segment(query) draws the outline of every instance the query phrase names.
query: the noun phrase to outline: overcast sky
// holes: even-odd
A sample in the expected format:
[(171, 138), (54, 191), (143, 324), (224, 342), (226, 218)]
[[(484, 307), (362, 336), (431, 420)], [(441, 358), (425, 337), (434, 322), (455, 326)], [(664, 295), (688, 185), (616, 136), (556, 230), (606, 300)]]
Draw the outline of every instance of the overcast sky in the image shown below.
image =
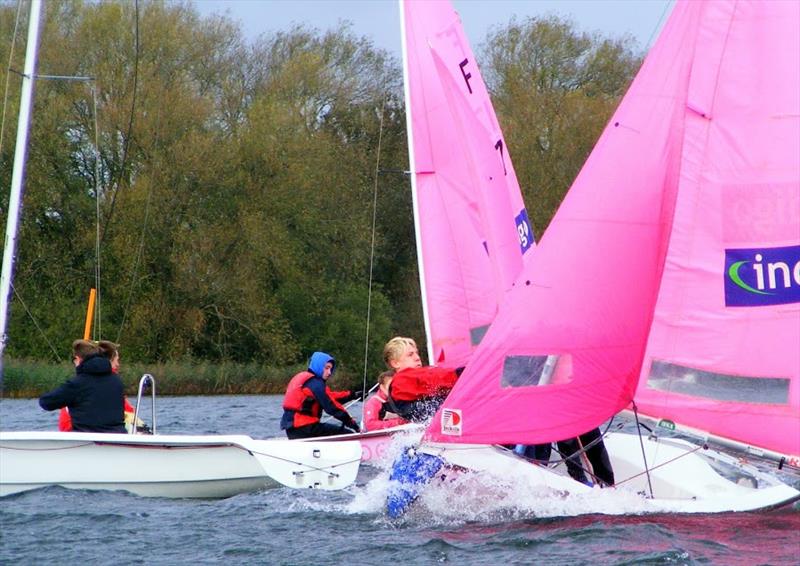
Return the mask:
[[(526, 17), (554, 14), (569, 18), (577, 24), (578, 29), (589, 32), (596, 31), (608, 36), (617, 37), (627, 33), (633, 36), (642, 49), (646, 48), (668, 15), (674, 0), (454, 0), (453, 4), (459, 13), (473, 48), (477, 48), (492, 27), (506, 25), (515, 15), (519, 20)], [(261, 34), (290, 29), (293, 23), (303, 23), (320, 30), (334, 29), (343, 21), (350, 21), (355, 34), (369, 36), (376, 46), (386, 49), (398, 55), (400, 50), (399, 10), (397, 0), (194, 0), (201, 14), (224, 13), (239, 21), (246, 36), (251, 39)]]

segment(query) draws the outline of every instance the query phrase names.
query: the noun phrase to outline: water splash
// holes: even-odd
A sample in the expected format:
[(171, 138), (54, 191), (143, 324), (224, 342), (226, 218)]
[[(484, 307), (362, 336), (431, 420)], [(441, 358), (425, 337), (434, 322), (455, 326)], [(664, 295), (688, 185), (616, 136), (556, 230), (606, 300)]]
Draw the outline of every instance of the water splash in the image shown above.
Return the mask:
[[(476, 522), (487, 523), (514, 521), (538, 518), (571, 517), (592, 514), (619, 515), (633, 515), (657, 512), (657, 508), (640, 494), (620, 488), (594, 488), (587, 492), (582, 487), (574, 492), (555, 489), (541, 485), (533, 474), (526, 474), (524, 467), (497, 473), (448, 470), (437, 474), (425, 488), (400, 523), (420, 523), (434, 525), (456, 525)], [(348, 513), (374, 513), (385, 515), (387, 497), (394, 484), (390, 479), (391, 463), (380, 468), (374, 477), (353, 490), (353, 500), (345, 507)], [(398, 439), (387, 452), (387, 461), (391, 462), (401, 451), (408, 448), (408, 439)]]

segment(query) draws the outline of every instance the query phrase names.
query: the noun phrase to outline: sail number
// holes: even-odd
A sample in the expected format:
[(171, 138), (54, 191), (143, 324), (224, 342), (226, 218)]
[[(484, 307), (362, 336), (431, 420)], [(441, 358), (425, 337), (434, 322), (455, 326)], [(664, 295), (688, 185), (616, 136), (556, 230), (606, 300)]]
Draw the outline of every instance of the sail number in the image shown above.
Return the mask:
[(523, 254), (531, 247), (534, 242), (534, 237), (526, 209), (523, 208), (515, 218), (515, 222), (520, 242), (520, 247)]

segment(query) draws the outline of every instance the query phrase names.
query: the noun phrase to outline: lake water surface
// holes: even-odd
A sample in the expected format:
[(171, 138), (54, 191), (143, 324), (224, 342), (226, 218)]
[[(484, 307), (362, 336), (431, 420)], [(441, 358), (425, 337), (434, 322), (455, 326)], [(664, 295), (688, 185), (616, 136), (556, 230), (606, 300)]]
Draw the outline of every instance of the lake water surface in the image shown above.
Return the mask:
[[(288, 565), (397, 564), (521, 565), (526, 564), (741, 564), (800, 565), (800, 505), (770, 512), (716, 515), (636, 515), (637, 502), (620, 500), (609, 490), (600, 490), (590, 507), (606, 512), (569, 517), (573, 510), (552, 499), (485, 486), (432, 496), (400, 522), (390, 522), (382, 512), (388, 472), (363, 466), (356, 485), (341, 492), (275, 489), (218, 500), (175, 500), (142, 498), (124, 493), (73, 491), (55, 487), (0, 499), (0, 564), (272, 564)], [(280, 396), (160, 397), (157, 404), (158, 432), (181, 434), (245, 434), (260, 438), (279, 436)], [(42, 411), (35, 400), (0, 400), (0, 425), (3, 431), (56, 429), (56, 414)]]

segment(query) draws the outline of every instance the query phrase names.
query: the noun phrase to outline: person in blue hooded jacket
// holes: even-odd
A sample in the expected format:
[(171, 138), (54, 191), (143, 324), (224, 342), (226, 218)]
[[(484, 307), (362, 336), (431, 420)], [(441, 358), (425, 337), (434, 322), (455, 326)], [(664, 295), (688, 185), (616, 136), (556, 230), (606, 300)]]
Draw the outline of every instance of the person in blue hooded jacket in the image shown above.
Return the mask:
[[(288, 384), (283, 404), (284, 413), (280, 425), (290, 439), (305, 438), (334, 435), (352, 432), (360, 432), (359, 426), (341, 403), (362, 397), (363, 391), (332, 391), (327, 385), (327, 381), (334, 373), (337, 364), (332, 356), (323, 352), (315, 352), (311, 357), (307, 370), (299, 373), (292, 378)], [(322, 410), (340, 421), (341, 425), (320, 422)]]

